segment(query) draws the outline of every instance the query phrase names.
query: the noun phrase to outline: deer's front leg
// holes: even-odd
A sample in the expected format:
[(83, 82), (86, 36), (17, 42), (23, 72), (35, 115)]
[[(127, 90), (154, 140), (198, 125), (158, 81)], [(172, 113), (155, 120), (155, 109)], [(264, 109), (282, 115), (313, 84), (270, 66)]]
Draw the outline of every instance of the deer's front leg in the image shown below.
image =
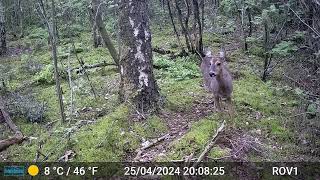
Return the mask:
[(220, 97), (216, 96), (213, 98), (215, 99), (214, 102), (215, 109), (220, 112), (221, 110)]
[(232, 118), (234, 114), (234, 112), (233, 104), (231, 98), (232, 97), (227, 97), (226, 101), (227, 99), (228, 113), (229, 113)]

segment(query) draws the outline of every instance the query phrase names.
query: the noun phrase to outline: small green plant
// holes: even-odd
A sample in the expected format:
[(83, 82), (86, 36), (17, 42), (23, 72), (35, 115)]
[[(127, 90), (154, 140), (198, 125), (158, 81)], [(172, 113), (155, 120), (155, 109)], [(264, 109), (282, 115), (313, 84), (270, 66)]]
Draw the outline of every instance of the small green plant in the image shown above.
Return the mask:
[(53, 67), (50, 63), (50, 65), (45, 66), (43, 70), (42, 70), (38, 73), (37, 73), (35, 77), (35, 81), (42, 84), (53, 84), (54, 82)]
[(272, 54), (274, 54), (278, 56), (283, 57), (287, 56), (294, 52), (298, 50), (297, 46), (291, 41), (283, 41), (281, 42), (275, 46), (276, 47), (272, 49)]
[(48, 38), (48, 34), (46, 30), (42, 28), (38, 27), (40, 28), (35, 28), (31, 30), (30, 34), (28, 36), (29, 39), (46, 39)]
[(156, 57), (154, 60), (154, 65), (156, 68), (165, 69), (170, 68), (168, 67), (174, 66), (174, 62), (173, 61), (163, 57)]
[[(35, 74), (34, 80), (40, 84), (53, 84), (55, 82), (54, 77), (54, 69), (53, 65), (49, 64), (50, 65), (46, 65), (40, 72)], [(65, 72), (60, 69), (59, 70), (59, 76), (63, 78), (66, 78), (67, 76), (66, 72)]]
[(189, 57), (187, 58), (179, 58), (174, 61), (164, 58), (156, 58), (154, 63), (156, 67), (160, 69), (160, 74), (166, 78), (171, 78), (177, 81), (186, 80), (195, 78), (200, 77), (199, 67), (198, 66), (195, 61), (193, 57)]

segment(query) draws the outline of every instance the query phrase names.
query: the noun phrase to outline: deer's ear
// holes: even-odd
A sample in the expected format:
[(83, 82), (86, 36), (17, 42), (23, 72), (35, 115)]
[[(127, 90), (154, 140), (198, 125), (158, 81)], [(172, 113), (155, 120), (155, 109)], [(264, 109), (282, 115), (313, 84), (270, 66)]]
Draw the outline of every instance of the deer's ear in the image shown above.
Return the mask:
[(210, 49), (209, 48), (205, 48), (205, 53), (204, 53), (206, 57), (212, 57), (212, 53)]
[(220, 49), (219, 56), (221, 59), (225, 59), (226, 55), (225, 56), (225, 51), (221, 50)]

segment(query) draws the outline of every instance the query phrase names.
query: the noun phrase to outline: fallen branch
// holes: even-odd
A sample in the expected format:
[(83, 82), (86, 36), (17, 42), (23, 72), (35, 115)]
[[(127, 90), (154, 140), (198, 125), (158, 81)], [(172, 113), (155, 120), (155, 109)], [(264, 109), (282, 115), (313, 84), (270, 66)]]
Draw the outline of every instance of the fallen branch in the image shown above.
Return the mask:
[(24, 137), (16, 125), (14, 124), (9, 115), (5, 110), (4, 105), (4, 100), (3, 102), (1, 95), (0, 98), (0, 118), (2, 122), (4, 120), (11, 130), (15, 133), (14, 137), (9, 138), (4, 140), (0, 140), (0, 151), (4, 150), (10, 146), (14, 144), (19, 144), (25, 140), (27, 138), (25, 137)]
[(193, 165), (193, 167), (196, 167), (203, 159), (207, 153), (211, 150), (215, 143), (216, 139), (220, 132), (224, 129), (225, 125), (225, 121), (223, 121), (221, 125), (217, 130), (215, 134), (214, 134), (212, 139), (211, 140), (205, 148), (203, 152), (201, 154), (198, 159)]
[(26, 137), (20, 135), (16, 135), (10, 138), (8, 138), (4, 140), (0, 140), (0, 152), (6, 149), (10, 146), (15, 144), (19, 144), (23, 142), (26, 138)]
[(164, 54), (162, 55), (167, 54), (174, 54), (174, 52), (169, 50), (166, 50), (162, 48), (158, 47), (154, 47), (151, 49), (155, 52), (159, 53), (160, 54)]
[(158, 138), (154, 140), (146, 146), (142, 147), (143, 148), (138, 149), (138, 152), (135, 158), (134, 157), (134, 161), (136, 161), (140, 158), (143, 151), (153, 146), (167, 138), (170, 134), (170, 133), (166, 134), (165, 135)]
[(100, 63), (89, 65), (84, 65), (81, 67), (75, 67), (70, 69), (70, 71), (76, 71), (76, 73), (78, 73), (84, 70), (85, 69), (91, 69), (99, 67), (111, 66), (115, 66), (117, 65), (113, 63), (109, 63), (104, 62)]
[(4, 120), (11, 130), (16, 134), (18, 134), (22, 136), (21, 132), (20, 131), (16, 125), (14, 124), (9, 115), (5, 110), (4, 105), (4, 100), (3, 102), (1, 95), (0, 98), (0, 119)]
[(166, 50), (162, 48), (158, 47), (153, 47), (152, 50), (153, 51), (163, 55), (170, 55), (168, 56), (172, 59), (174, 59), (178, 57), (183, 57), (188, 56), (188, 53), (184, 51), (181, 51), (177, 53), (173, 52), (175, 51)]
[[(175, 160), (171, 160), (170, 162), (177, 163), (181, 163), (186, 161), (185, 157), (184, 159)], [(198, 158), (191, 158), (193, 159), (189, 159), (189, 162), (196, 162)]]

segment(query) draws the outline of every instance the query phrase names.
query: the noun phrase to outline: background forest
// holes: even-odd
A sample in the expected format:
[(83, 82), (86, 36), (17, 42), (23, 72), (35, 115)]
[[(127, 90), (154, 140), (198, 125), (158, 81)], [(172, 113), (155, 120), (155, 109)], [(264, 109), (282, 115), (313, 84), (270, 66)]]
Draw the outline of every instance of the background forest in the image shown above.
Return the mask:
[[(147, 1), (135, 0), (127, 1), (105, 0), (0, 0), (0, 161), (92, 161), (196, 161), (224, 120), (225, 126), (203, 161), (319, 161), (320, 151), (320, 0), (151, 0)], [(234, 117), (214, 111), (213, 96), (204, 89), (199, 64), (207, 48), (217, 55), (222, 47), (226, 51), (228, 68), (232, 74), (234, 87), (232, 99), (235, 112)]]

